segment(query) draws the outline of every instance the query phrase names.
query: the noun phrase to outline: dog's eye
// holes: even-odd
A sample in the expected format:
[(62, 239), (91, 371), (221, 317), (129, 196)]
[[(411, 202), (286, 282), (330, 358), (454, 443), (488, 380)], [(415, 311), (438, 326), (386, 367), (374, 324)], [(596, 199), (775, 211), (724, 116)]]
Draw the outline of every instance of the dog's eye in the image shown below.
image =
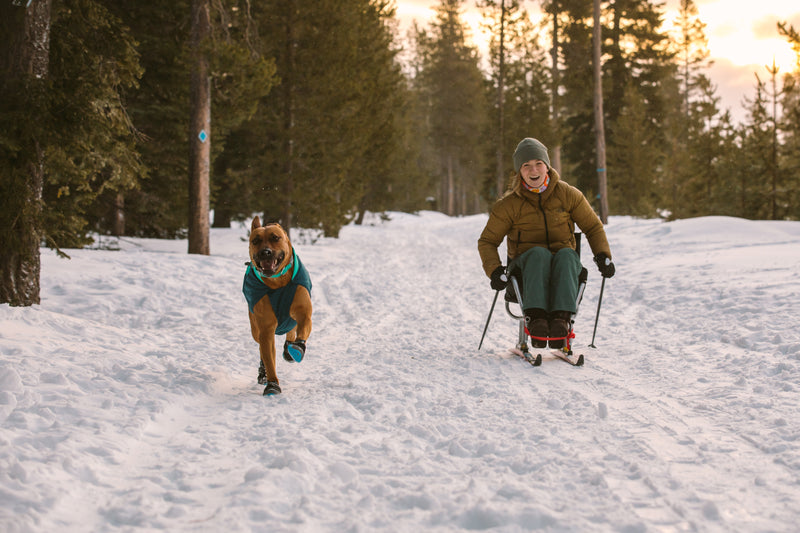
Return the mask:
[(257, 246), (261, 243), (261, 237), (259, 236), (256, 237), (251, 240), (252, 245)]
[(270, 240), (273, 242), (277, 242), (281, 240), (281, 236), (277, 234), (273, 234), (270, 236)]

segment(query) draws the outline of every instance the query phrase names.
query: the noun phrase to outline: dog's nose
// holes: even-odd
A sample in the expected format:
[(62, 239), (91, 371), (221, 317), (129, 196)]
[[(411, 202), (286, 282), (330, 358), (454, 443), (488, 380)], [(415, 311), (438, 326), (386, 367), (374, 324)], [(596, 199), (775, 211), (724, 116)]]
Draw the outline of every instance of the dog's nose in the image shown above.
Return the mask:
[(269, 248), (263, 248), (265, 249), (261, 249), (256, 255), (255, 258), (260, 261), (261, 260), (267, 260), (271, 258), (273, 254), (272, 250)]

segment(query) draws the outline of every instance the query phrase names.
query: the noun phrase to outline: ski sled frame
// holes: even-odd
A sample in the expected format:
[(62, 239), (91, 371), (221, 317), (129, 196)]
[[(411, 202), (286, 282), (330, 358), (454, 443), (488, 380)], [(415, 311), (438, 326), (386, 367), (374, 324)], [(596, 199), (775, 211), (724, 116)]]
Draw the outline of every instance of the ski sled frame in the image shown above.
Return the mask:
[[(525, 318), (521, 306), (522, 298), (517, 277), (509, 272), (509, 279), (505, 294), (505, 308), (508, 315), (518, 321), (518, 340), (516, 346), (511, 351), (536, 367), (541, 365), (542, 358), (541, 354), (532, 355), (528, 345), (528, 336), (525, 326)], [(553, 355), (575, 366), (582, 366), (584, 362), (584, 357), (582, 353), (576, 357), (572, 350), (572, 340), (575, 336), (573, 330), (575, 318), (580, 308), (588, 277), (588, 270), (582, 264), (578, 279), (578, 288), (576, 300), (576, 311), (571, 314), (568, 323), (568, 330), (563, 347), (550, 350)], [(576, 251), (580, 258), (581, 233), (575, 231)], [(512, 304), (518, 305), (520, 310), (518, 315), (511, 309)]]

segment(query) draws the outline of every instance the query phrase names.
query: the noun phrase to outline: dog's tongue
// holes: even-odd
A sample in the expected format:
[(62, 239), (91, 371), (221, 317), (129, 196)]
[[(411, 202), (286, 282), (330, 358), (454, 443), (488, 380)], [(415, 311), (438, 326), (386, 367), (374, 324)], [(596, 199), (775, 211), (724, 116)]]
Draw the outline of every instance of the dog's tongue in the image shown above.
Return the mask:
[(277, 267), (278, 269), (278, 261), (276, 258), (275, 260), (269, 261), (261, 261), (261, 270), (262, 270), (266, 272), (274, 272)]
[(279, 264), (278, 258), (274, 258), (273, 260), (265, 260), (260, 263), (260, 267), (262, 271), (269, 272), (275, 272)]

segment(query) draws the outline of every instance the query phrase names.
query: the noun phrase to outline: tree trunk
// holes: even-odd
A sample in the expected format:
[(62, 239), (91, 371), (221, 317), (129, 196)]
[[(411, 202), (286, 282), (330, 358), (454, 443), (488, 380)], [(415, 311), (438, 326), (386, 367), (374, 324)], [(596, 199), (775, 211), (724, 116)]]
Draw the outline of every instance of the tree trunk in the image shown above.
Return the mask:
[(505, 190), (504, 163), (504, 106), (505, 48), (505, 0), (500, 0), (501, 13), (500, 20), (499, 55), (497, 97), (498, 119), (498, 131), (496, 155), (496, 169), (497, 173), (496, 177), (497, 197), (500, 198)]
[(594, 0), (593, 47), (594, 87), (594, 109), (596, 140), (598, 184), (598, 193), (600, 200), (600, 211), (599, 216), (604, 225), (608, 223), (608, 210), (606, 162), (603, 105), (601, 50), (600, 0)]
[(214, 215), (212, 227), (217, 228), (230, 228), (232, 221), (233, 215), (232, 211), (227, 204), (227, 202), (222, 203), (218, 202), (214, 210)]
[[(3, 177), (4, 182), (0, 188), (6, 197), (0, 201), (4, 210), (3, 219), (9, 218), (11, 223), (0, 230), (0, 303), (7, 303), (13, 306), (29, 306), (40, 303), (40, 245), (41, 231), (39, 224), (41, 217), (45, 151), (38, 136), (36, 129), (20, 128), (20, 150), (18, 156), (21, 162), (11, 175)], [(39, 0), (25, 7), (18, 7), (7, 2), (0, 11), (0, 16), (4, 17), (3, 26), (11, 30), (3, 39), (9, 42), (8, 55), (0, 59), (0, 92), (19, 91), (27, 95), (39, 93), (39, 87), (48, 76), (49, 62), (51, 0)], [(30, 112), (45, 111), (34, 104)]]
[(455, 185), (453, 165), (453, 159), (452, 155), (447, 155), (447, 175), (446, 179), (447, 183), (447, 214), (452, 217), (455, 213)]
[(210, 25), (209, 0), (192, 0), (192, 45), (194, 65), (191, 77), (191, 116), (189, 178), (189, 214), (188, 253), (210, 255), (209, 237), (210, 153), (211, 118), (209, 65), (207, 57), (202, 48), (210, 33)]
[(771, 154), (771, 220), (778, 220), (777, 203), (778, 185), (777, 187), (778, 175), (778, 160), (777, 156), (778, 142), (778, 133), (777, 110), (778, 101), (780, 94), (778, 90), (776, 81), (779, 68), (775, 65), (775, 60), (773, 57), (773, 64), (771, 69), (767, 69), (771, 76), (772, 92), (772, 131)]
[[(551, 86), (552, 126), (558, 131), (560, 128), (560, 118), (558, 96), (560, 77), (558, 65), (559, 44), (558, 10), (554, 3), (552, 42), (551, 57), (552, 64), (551, 68), (552, 88)], [(551, 153), (551, 166), (560, 174), (562, 173), (561, 156), (561, 150), (560, 141), (553, 146)]]
[(125, 210), (124, 212), (125, 199), (123, 193), (118, 193), (115, 197), (113, 209), (113, 234), (116, 236), (121, 236), (125, 235)]
[(294, 100), (295, 54), (295, 0), (286, 0), (285, 5), (287, 10), (286, 25), (286, 67), (283, 75), (284, 101), (283, 117), (284, 139), (284, 178), (283, 203), (279, 219), (282, 226), (288, 232), (294, 223), (292, 213), (292, 202), (294, 191), (295, 124), (294, 107)]

